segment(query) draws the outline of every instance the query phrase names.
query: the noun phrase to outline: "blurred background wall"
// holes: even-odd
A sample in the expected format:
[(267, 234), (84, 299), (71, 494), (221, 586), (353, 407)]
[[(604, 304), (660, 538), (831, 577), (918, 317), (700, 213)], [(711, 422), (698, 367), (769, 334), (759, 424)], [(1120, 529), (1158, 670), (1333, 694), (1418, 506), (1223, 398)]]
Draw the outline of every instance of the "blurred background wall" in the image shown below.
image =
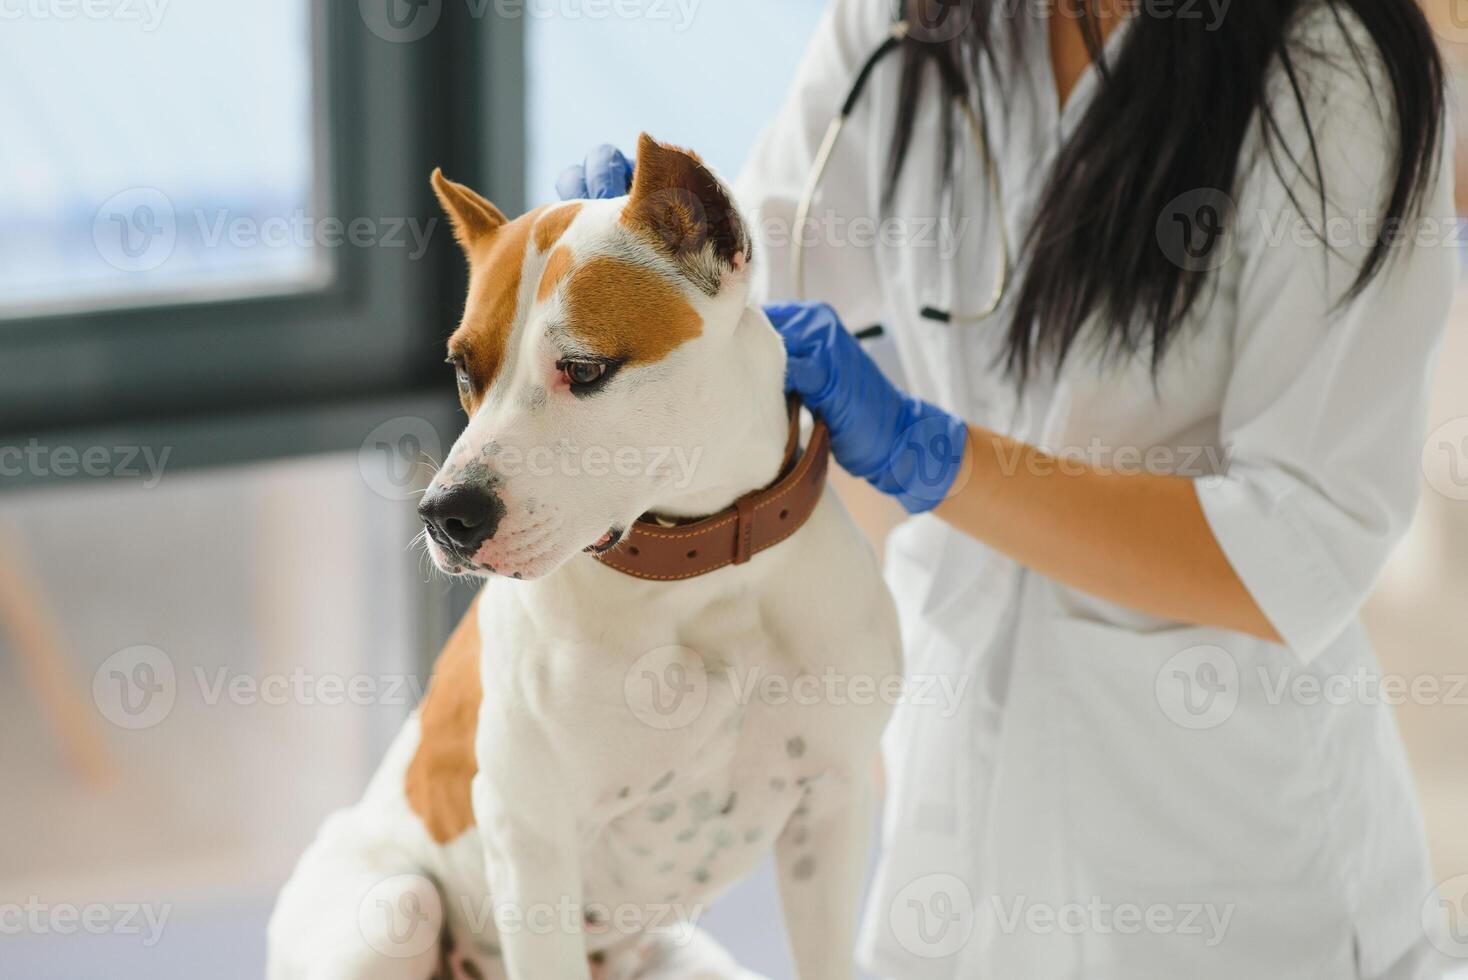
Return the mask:
[[(264, 924), (275, 891), (326, 812), (355, 800), (388, 740), (416, 701), (437, 643), (467, 600), (466, 590), (431, 574), (414, 548), (413, 498), (460, 424), (439, 349), (462, 304), (462, 268), (426, 187), (433, 165), (482, 189), (511, 213), (552, 198), (555, 175), (598, 141), (630, 146), (640, 130), (695, 148), (730, 176), (783, 96), (822, 0), (646, 0), (627, 18), (596, 2), (354, 1), (119, 0), (87, 8), (62, 0), (0, 1), (0, 515), (0, 905), (107, 910), (106, 929), (0, 931), (0, 978), (260, 977)], [(1368, 612), (1386, 670), (1407, 677), (1468, 677), (1463, 608), (1468, 568), (1468, 304), (1455, 313), (1424, 448), (1424, 505)], [(1468, 873), (1468, 698), (1400, 705), (1442, 879)], [(755, 969), (789, 976), (767, 868), (705, 920)], [(1468, 3), (1439, 0), (1430, 9), (1461, 93), (1468, 78)], [(846, 489), (878, 548), (893, 512), (857, 486)]]

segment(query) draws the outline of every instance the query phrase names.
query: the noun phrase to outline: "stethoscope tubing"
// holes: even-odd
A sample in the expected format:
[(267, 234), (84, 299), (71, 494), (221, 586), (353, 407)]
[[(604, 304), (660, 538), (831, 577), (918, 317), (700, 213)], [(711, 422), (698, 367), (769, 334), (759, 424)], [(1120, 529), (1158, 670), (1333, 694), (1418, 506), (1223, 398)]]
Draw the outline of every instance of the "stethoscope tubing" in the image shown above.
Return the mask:
[[(868, 57), (856, 74), (842, 104), (828, 126), (814, 159), (795, 214), (791, 254), (792, 283), (797, 299), (805, 299), (805, 247), (803, 238), (818, 191), (845, 126), (865, 90), (874, 69), (908, 37), (910, 26), (905, 19), (894, 20), (888, 36)], [(983, 309), (973, 313), (957, 314), (925, 305), (921, 312), (922, 317), (946, 323), (978, 323), (993, 315), (1002, 303), (1008, 288), (1011, 258), (997, 165), (987, 138), (985, 122), (966, 101), (961, 101), (959, 107), (984, 158), (991, 199), (995, 202), (1000, 252), (1000, 267), (994, 291)]]

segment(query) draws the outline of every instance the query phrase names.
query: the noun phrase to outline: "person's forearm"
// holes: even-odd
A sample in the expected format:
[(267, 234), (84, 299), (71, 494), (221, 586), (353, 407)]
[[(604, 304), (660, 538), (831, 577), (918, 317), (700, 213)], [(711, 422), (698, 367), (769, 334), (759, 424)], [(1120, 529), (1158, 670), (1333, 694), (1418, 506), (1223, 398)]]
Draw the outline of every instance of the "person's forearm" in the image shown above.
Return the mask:
[(940, 518), (1041, 574), (1109, 601), (1170, 619), (1197, 624), (1219, 626), (1276, 641), (1280, 638), (1235, 573), (1209, 527), (1198, 500), (1193, 480), (1180, 476), (1110, 472), (1074, 459), (1062, 459), (981, 428), (970, 426), (961, 486), (933, 511)]

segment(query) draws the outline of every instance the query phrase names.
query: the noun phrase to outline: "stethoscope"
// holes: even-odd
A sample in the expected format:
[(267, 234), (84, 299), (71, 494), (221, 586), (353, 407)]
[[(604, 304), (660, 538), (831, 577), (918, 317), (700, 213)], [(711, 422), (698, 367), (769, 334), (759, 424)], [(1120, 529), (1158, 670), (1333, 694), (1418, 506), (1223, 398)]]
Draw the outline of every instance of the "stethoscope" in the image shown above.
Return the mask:
[[(910, 23), (899, 15), (894, 20), (888, 36), (870, 55), (856, 74), (844, 101), (829, 125), (817, 153), (795, 215), (795, 231), (792, 242), (792, 281), (797, 299), (804, 299), (804, 232), (821, 183), (841, 134), (877, 65), (901, 45), (910, 32)], [(925, 305), (920, 312), (923, 318), (944, 323), (977, 323), (986, 319), (998, 309), (1007, 291), (1011, 257), (997, 167), (987, 137), (986, 122), (965, 99), (958, 104), (967, 122), (975, 143), (982, 153), (997, 222), (1000, 254), (999, 271), (992, 295), (984, 307), (978, 311), (961, 313)]]

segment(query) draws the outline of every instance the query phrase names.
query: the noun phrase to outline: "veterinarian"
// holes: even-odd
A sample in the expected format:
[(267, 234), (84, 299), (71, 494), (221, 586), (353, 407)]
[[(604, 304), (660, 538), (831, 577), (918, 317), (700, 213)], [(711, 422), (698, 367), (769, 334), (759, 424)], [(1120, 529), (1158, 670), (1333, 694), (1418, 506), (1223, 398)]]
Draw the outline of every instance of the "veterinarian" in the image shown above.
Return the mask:
[[(909, 675), (962, 680), (956, 703), (903, 703), (889, 733), (884, 845), (861, 952), (876, 975), (894, 978), (1436, 978), (1433, 889), (1418, 802), (1390, 709), (1357, 682), (1379, 671), (1358, 612), (1414, 511), (1428, 390), (1456, 275), (1442, 70), (1425, 20), (1410, 0), (1260, 0), (1211, 6), (1092, 0), (1084, 16), (1061, 2), (915, 1), (834, 0), (805, 57), (786, 103), (760, 140), (738, 187), (759, 228), (756, 260), (771, 319), (788, 343), (790, 384), (831, 426), (835, 459), (913, 513), (887, 544), (888, 577), (901, 609)], [(606, 147), (561, 178), (563, 196), (623, 194), (631, 163)], [(878, 323), (897, 356), (885, 372), (856, 338)]]

